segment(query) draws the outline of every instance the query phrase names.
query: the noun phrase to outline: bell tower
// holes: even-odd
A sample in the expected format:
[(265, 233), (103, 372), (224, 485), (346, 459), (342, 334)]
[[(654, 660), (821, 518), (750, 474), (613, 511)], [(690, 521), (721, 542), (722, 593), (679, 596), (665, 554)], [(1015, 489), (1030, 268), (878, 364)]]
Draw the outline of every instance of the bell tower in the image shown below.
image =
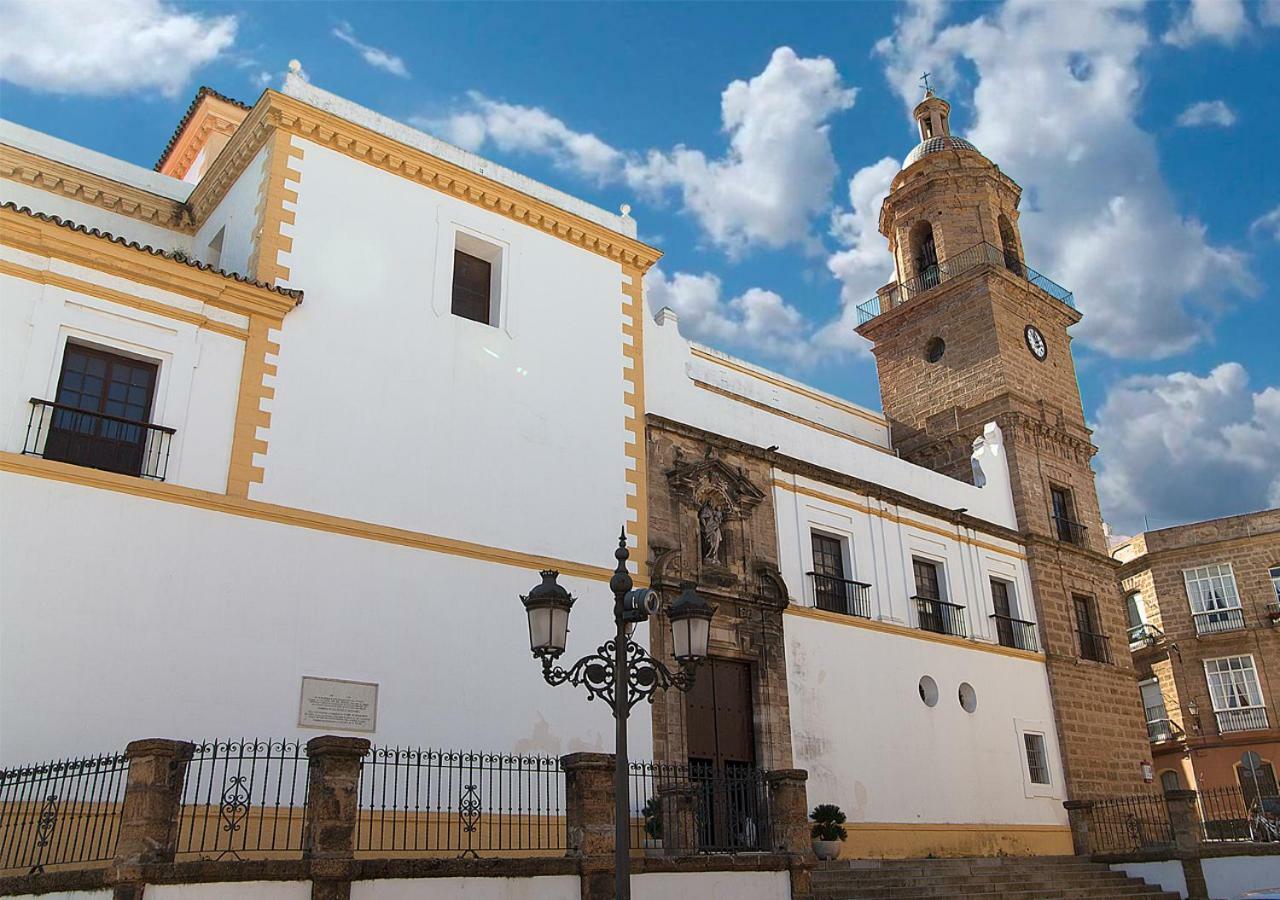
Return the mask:
[(873, 342), (885, 415), (891, 424), (894, 445), (905, 459), (963, 480), (971, 480), (970, 449), (987, 422), (997, 421), (1004, 434), (1018, 524), (1023, 536), (1053, 696), (1068, 789), (1074, 798), (1133, 792), (1142, 782), (1142, 768), (1150, 753), (1127, 637), (1127, 621), (1112, 559), (1108, 556), (1090, 460), (1095, 450), (1085, 420), (1070, 347), (1069, 328), (1080, 320), (1071, 293), (1026, 265), (1018, 226), (1020, 187), (969, 142), (950, 133), (950, 105), (929, 90), (914, 112), (921, 140), (907, 157), (883, 204), (879, 224), (895, 260), (896, 278), (858, 308), (858, 333)]

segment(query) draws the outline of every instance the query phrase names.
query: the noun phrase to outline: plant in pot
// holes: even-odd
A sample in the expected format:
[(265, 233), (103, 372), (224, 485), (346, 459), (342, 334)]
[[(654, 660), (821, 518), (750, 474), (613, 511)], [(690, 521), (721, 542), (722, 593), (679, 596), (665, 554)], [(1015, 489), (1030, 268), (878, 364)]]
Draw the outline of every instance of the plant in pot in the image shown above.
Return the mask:
[(811, 829), (812, 847), (815, 854), (820, 860), (833, 860), (839, 858), (842, 841), (847, 837), (847, 831), (843, 826), (847, 819), (846, 814), (835, 804), (820, 804), (814, 808), (810, 817), (814, 824)]
[(660, 800), (657, 796), (646, 799), (641, 811), (644, 818), (644, 850), (646, 857), (659, 857), (663, 855), (661, 805)]

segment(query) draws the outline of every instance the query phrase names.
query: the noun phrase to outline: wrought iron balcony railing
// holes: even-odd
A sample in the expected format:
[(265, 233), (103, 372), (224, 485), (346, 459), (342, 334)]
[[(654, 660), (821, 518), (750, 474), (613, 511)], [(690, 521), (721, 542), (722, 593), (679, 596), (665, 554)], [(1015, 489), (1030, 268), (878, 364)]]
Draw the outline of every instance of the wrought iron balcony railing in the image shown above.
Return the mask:
[(1267, 712), (1263, 706), (1215, 711), (1219, 732), (1223, 734), (1234, 732), (1268, 729), (1269, 725)]
[(1058, 540), (1080, 546), (1085, 545), (1087, 528), (1082, 524), (1061, 516), (1054, 515), (1050, 517)]
[(79, 409), (50, 401), (30, 398), (31, 409), (23, 452), (52, 460), (161, 481), (165, 478), (172, 436), (177, 432), (172, 428)]
[(914, 278), (897, 284), (857, 306), (858, 324), (862, 325), (881, 314), (910, 301), (937, 286), (981, 266), (994, 266), (1003, 268), (1042, 291), (1050, 297), (1075, 309), (1073, 293), (1026, 265), (1022, 260), (998, 247), (984, 241), (930, 267)]
[(1155, 644), (1164, 637), (1163, 632), (1155, 626), (1145, 623), (1128, 628), (1128, 640), (1131, 649)]
[(916, 602), (919, 628), (930, 632), (964, 637), (968, 636), (964, 613), (965, 607), (937, 599), (916, 596), (912, 598)]
[(1237, 607), (1214, 610), (1193, 614), (1197, 635), (1204, 635), (1239, 630), (1245, 628), (1245, 622), (1242, 609)]
[(1079, 640), (1081, 658), (1102, 663), (1111, 663), (1112, 659), (1109, 647), (1109, 638), (1103, 634), (1080, 630), (1077, 633)]
[(865, 618), (872, 618), (870, 591), (871, 585), (814, 572), (809, 572), (813, 583), (816, 608), (847, 615)]
[(1035, 623), (994, 613), (991, 617), (995, 623), (997, 637), (1000, 645), (1034, 652), (1039, 650)]
[(1152, 743), (1175, 740), (1183, 735), (1182, 729), (1177, 723), (1170, 719), (1165, 704), (1146, 707), (1145, 712), (1149, 739)]

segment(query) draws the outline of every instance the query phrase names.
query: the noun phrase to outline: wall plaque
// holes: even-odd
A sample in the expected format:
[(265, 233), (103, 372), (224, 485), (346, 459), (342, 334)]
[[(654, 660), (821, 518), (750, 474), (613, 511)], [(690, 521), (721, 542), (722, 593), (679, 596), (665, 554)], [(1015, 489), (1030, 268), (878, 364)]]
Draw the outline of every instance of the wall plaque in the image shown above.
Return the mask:
[(302, 681), (300, 706), (298, 723), (300, 727), (352, 732), (376, 732), (378, 684), (346, 680), (303, 676)]

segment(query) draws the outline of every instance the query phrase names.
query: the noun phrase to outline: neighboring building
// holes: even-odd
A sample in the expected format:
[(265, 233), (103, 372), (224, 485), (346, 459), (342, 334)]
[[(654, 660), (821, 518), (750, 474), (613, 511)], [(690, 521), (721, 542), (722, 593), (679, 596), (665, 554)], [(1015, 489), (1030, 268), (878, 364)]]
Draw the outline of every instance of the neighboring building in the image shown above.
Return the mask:
[[(1280, 770), (1280, 644), (1280, 509), (1269, 510), (1140, 533), (1115, 549), (1129, 616), (1129, 643), (1137, 665), (1156, 775), (1163, 786), (1201, 789), (1240, 786), (1248, 796), (1277, 793), (1277, 774)], [(1250, 750), (1262, 758), (1259, 766), (1243, 766), (1241, 757)]]
[[(544, 684), (529, 653), (519, 596), (550, 566), (577, 596), (569, 654), (586, 654), (611, 633), (608, 584), (617, 525), (626, 523), (638, 575), (670, 600), (687, 580), (718, 604), (710, 659), (691, 694), (666, 693), (631, 725), (631, 754), (716, 768), (806, 768), (812, 802), (837, 802), (850, 814), (849, 854), (1069, 853), (1064, 798), (1131, 792), (1147, 752), (1112, 560), (1105, 554), (1067, 328), (1078, 320), (1068, 293), (1021, 262), (1016, 186), (972, 146), (949, 135), (947, 104), (930, 94), (917, 110), (923, 139), (894, 183), (881, 218), (899, 273), (865, 312), (859, 331), (873, 341), (887, 417), (684, 339), (672, 312), (645, 310), (641, 279), (660, 253), (636, 239), (636, 225), (290, 77), (249, 108), (202, 89), (154, 173), (7, 123), (0, 124), (0, 491), (0, 613), (0, 763), (111, 749), (139, 736), (311, 736), (299, 722), (304, 677), (377, 685), (376, 719), (349, 718), (376, 742), (554, 754), (611, 747), (612, 725), (603, 706)], [(654, 624), (637, 635), (664, 657), (668, 633)]]

